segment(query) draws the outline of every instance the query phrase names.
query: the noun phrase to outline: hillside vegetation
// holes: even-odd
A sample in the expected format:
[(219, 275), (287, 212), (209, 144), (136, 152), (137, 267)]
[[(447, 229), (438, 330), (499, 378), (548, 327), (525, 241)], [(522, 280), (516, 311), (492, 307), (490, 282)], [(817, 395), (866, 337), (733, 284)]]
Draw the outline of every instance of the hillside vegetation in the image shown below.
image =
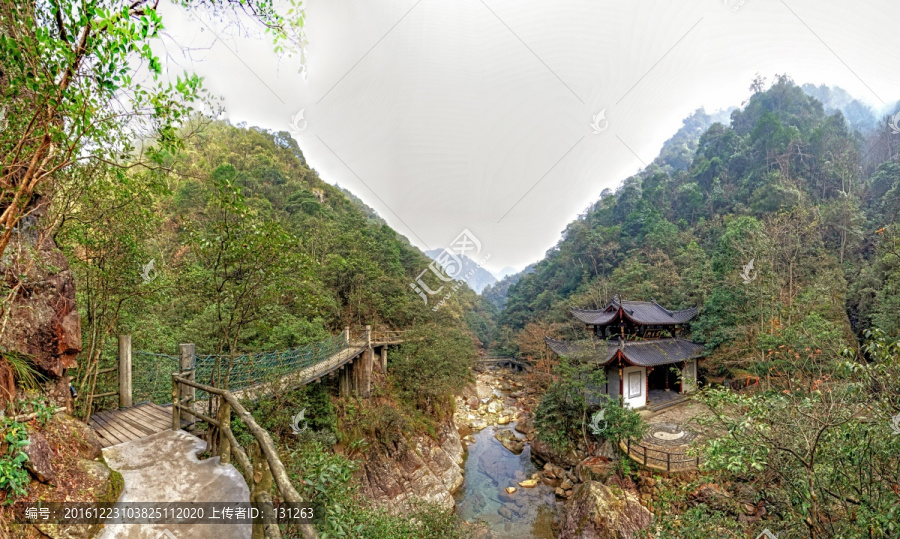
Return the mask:
[[(410, 519), (391, 515), (359, 498), (354, 477), (368, 453), (389, 451), (414, 433), (434, 434), (451, 411), (453, 398), (469, 380), (469, 369), (482, 335), (492, 332), (493, 322), (474, 292), (463, 285), (435, 311), (408, 286), (432, 261), (378, 218), (374, 211), (319, 178), (289, 134), (204, 121), (186, 132), (182, 150), (165, 156), (160, 163), (167, 171), (122, 172), (102, 168), (90, 171), (91, 181), (65, 183), (56, 209), (62, 223), (56, 238), (73, 266), (82, 318), (84, 351), (74, 382), (83, 395), (114, 390), (115, 378), (98, 376), (96, 371), (115, 365), (116, 334), (132, 334), (134, 349), (175, 355), (178, 343), (195, 342), (199, 354), (230, 354), (284, 350), (327, 338), (349, 326), (356, 336), (364, 326), (408, 330), (409, 343), (391, 349), (388, 373), (377, 373), (373, 398), (338, 397), (335, 380), (283, 392), (248, 404), (259, 422), (273, 434), (285, 461), (304, 497), (328, 509), (320, 529), (330, 534), (359, 537), (454, 537), (455, 517), (426, 504)], [(306, 408), (312, 429), (300, 439), (290, 431), (291, 417)], [(116, 405), (108, 399), (93, 403), (93, 410)], [(144, 373), (135, 372), (136, 387), (146, 380)], [(88, 402), (79, 400), (83, 413)]]
[[(817, 342), (816, 347), (836, 352), (870, 328), (877, 327), (895, 336), (900, 328), (896, 290), (899, 262), (896, 218), (900, 209), (900, 166), (896, 161), (900, 138), (891, 132), (886, 118), (876, 130), (864, 134), (850, 130), (841, 113), (826, 114), (821, 104), (784, 76), (766, 91), (758, 90), (742, 110), (733, 110), (729, 124), (714, 123), (700, 135), (695, 155), (684, 165), (683, 147), (668, 145), (649, 168), (625, 180), (617, 191), (602, 197), (566, 228), (558, 245), (510, 290), (499, 324), (521, 335), (528, 324), (544, 324), (548, 333), (572, 336), (581, 328), (570, 328), (567, 309), (572, 306), (600, 307), (616, 293), (624, 299), (655, 300), (671, 309), (699, 306), (702, 312), (693, 327), (693, 337), (708, 346), (711, 373), (725, 373), (729, 367), (747, 368), (761, 375), (768, 367), (764, 353), (785, 343)], [(501, 344), (528, 354), (538, 354), (513, 336)], [(746, 285), (740, 274), (752, 260), (755, 279)]]
[[(896, 537), (900, 531), (900, 506), (898, 502), (900, 429), (900, 239), (897, 220), (900, 215), (900, 138), (887, 116), (869, 130), (860, 104), (815, 87), (806, 90), (830, 98), (830, 111), (783, 75), (766, 91), (758, 78), (746, 106), (731, 113), (730, 122), (708, 125), (693, 148), (687, 135), (681, 144), (668, 144), (649, 168), (625, 180), (615, 193), (607, 192), (566, 228), (558, 245), (508, 289), (497, 333), (498, 346), (539, 361), (535, 382), (547, 388), (534, 414), (539, 437), (560, 448), (586, 447), (585, 420), (601, 406), (585, 398), (584, 385), (593, 371), (580, 361), (559, 360), (548, 353), (543, 337), (583, 338), (584, 328), (570, 320), (569, 307), (603, 308), (614, 295), (631, 300), (654, 300), (671, 309), (700, 306), (689, 337), (706, 345), (707, 358), (701, 365), (702, 390), (693, 397), (701, 411), (688, 426), (708, 436), (696, 450), (703, 464), (697, 477), (653, 479), (654, 494), (648, 504), (655, 514), (652, 534), (668, 537), (754, 537), (769, 529), (780, 537)], [(620, 480), (650, 485), (647, 473), (637, 474), (623, 456)], [(849, 126), (839, 106), (856, 112)], [(627, 413), (627, 423), (640, 433), (639, 421)], [(728, 384), (729, 380), (755, 380), (754, 385)]]

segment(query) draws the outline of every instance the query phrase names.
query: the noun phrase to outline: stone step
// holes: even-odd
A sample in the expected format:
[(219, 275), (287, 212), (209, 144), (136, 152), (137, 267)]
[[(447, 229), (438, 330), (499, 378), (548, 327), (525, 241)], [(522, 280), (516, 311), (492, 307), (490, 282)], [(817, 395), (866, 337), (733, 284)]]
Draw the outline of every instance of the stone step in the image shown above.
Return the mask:
[[(124, 489), (116, 504), (132, 502), (204, 502), (249, 503), (250, 492), (243, 477), (234, 466), (220, 464), (218, 456), (200, 461), (197, 456), (206, 449), (206, 442), (182, 430), (168, 430), (149, 436), (103, 449), (103, 456), (110, 468), (121, 473), (124, 480)], [(98, 539), (251, 539), (252, 524), (109, 524), (97, 535)]]
[(682, 398), (677, 398), (666, 401), (657, 405), (650, 405), (647, 407), (651, 412), (655, 412), (677, 405), (683, 403), (689, 399), (686, 397), (680, 397)]

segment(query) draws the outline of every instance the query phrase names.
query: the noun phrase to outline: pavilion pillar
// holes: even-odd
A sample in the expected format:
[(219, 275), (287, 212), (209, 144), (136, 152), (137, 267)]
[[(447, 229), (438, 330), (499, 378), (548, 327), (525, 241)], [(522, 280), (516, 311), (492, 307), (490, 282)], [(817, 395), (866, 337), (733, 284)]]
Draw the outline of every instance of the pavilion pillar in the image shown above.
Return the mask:
[(624, 398), (624, 389), (625, 381), (623, 375), (623, 369), (620, 364), (619, 370), (618, 368), (619, 382), (619, 387), (620, 397)]
[(649, 403), (649, 377), (650, 373), (653, 369), (652, 367), (648, 367), (644, 369), (645, 373), (645, 401)]

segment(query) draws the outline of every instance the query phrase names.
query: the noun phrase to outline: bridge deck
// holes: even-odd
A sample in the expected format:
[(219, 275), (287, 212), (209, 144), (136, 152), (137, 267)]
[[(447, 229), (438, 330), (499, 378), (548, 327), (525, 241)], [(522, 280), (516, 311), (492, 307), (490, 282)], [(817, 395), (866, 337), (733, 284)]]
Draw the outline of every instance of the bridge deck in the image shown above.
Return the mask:
[[(99, 412), (91, 416), (89, 423), (98, 436), (104, 448), (144, 438), (172, 428), (172, 413), (171, 406), (163, 406), (153, 403), (144, 403), (133, 407)], [(253, 399), (270, 392), (274, 388), (283, 390), (293, 386), (304, 385), (320, 378), (342, 367), (362, 354), (367, 349), (364, 343), (354, 342), (349, 346), (326, 360), (283, 377), (276, 381), (261, 384), (241, 390), (232, 392), (239, 399)], [(192, 424), (188, 417), (182, 417), (182, 427)], [(196, 401), (194, 406), (205, 406), (207, 401)]]
[[(143, 438), (172, 428), (172, 416), (171, 407), (165, 407), (152, 403), (144, 403), (128, 408), (123, 408), (95, 413), (90, 417), (89, 424), (98, 436), (104, 448)], [(182, 421), (184, 426), (189, 423)]]
[(272, 382), (267, 382), (241, 390), (232, 392), (237, 399), (254, 399), (262, 395), (268, 394), (273, 388), (284, 390), (299, 385), (305, 385), (334, 371), (358, 357), (366, 350), (366, 345), (361, 343), (351, 343), (351, 345), (326, 360), (311, 366), (294, 372)]

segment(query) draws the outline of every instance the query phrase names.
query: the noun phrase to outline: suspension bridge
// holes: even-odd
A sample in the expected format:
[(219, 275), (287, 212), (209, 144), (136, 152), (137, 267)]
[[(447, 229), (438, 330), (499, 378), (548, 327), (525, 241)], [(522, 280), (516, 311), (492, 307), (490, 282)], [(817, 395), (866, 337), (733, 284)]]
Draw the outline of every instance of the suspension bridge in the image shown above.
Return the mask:
[(364, 330), (354, 332), (348, 327), (341, 333), (324, 340), (284, 351), (236, 355), (197, 355), (193, 344), (180, 345), (180, 356), (140, 351), (132, 352), (130, 336), (119, 336), (119, 365), (102, 373), (118, 372), (117, 390), (93, 395), (94, 399), (119, 396), (119, 408), (95, 413), (90, 416), (89, 423), (97, 433), (104, 447), (115, 445), (149, 436), (171, 427), (168, 419), (172, 414), (168, 405), (177, 399), (199, 410), (210, 398), (205, 391), (184, 387), (172, 391), (172, 373), (218, 388), (226, 388), (237, 399), (256, 399), (276, 391), (283, 391), (320, 381), (324, 377), (337, 376), (340, 396), (357, 395), (368, 398), (372, 388), (372, 375), (376, 365), (383, 373), (387, 370), (387, 347), (400, 344), (404, 341), (404, 331), (374, 331), (367, 325)]

